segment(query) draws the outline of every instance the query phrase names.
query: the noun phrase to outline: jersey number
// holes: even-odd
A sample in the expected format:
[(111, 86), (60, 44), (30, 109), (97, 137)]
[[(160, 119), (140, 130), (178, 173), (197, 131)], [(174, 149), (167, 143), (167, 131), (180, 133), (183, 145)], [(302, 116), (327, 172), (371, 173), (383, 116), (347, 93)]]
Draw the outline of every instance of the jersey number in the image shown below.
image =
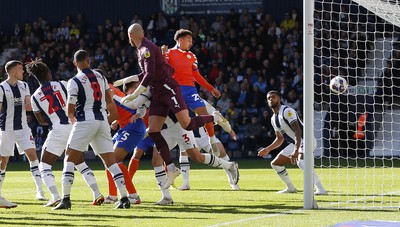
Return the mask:
[(121, 140), (124, 141), (126, 141), (128, 138), (130, 134), (127, 132), (125, 132), (122, 136)]
[(191, 140), (190, 139), (187, 134), (183, 134), (182, 136), (186, 144), (187, 143)]
[(91, 87), (93, 90), (93, 96), (95, 101), (101, 101), (102, 95), (102, 94), (99, 83), (96, 80), (95, 82), (91, 82)]
[[(52, 95), (48, 94), (44, 95), (46, 96), (40, 98), (40, 101), (48, 100), (49, 104), (48, 111), (49, 114), (51, 114), (61, 109), (59, 105), (54, 105), (54, 99)], [(64, 101), (60, 92), (61, 91), (54, 91), (53, 93), (59, 101), (59, 102), (61, 105), (61, 107), (65, 107), (65, 101)]]
[(200, 98), (199, 94), (193, 94), (192, 96), (194, 99), (194, 101), (198, 101)]

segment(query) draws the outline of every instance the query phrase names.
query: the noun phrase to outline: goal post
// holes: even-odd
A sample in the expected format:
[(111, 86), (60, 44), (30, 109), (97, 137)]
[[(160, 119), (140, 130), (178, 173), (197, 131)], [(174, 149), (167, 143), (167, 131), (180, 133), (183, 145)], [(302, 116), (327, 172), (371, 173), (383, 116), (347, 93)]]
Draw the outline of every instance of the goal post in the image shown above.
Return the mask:
[(303, 28), (304, 64), (304, 76), (305, 74), (303, 94), (304, 101), (303, 109), (304, 123), (306, 127), (304, 127), (304, 161), (305, 165), (304, 170), (304, 203), (303, 205), (304, 209), (309, 209), (316, 208), (314, 205), (314, 198), (313, 194), (314, 190), (313, 177), (314, 164), (313, 143), (314, 115), (314, 83), (312, 75), (314, 75), (314, 65), (313, 61), (314, 55), (314, 19), (313, 15), (314, 7), (314, 0), (303, 0), (303, 18), (304, 24)]
[[(400, 180), (400, 39), (400, 0), (305, 0), (303, 12), (304, 60), (304, 117), (305, 161), (304, 182), (304, 209), (316, 208), (314, 198), (319, 208), (334, 209), (384, 209), (399, 208)], [(332, 78), (339, 75), (346, 79), (349, 85), (348, 90), (342, 94), (336, 94), (330, 91), (329, 83)], [(313, 196), (312, 172), (313, 168), (329, 194), (325, 196)], [(312, 136), (317, 139), (317, 147), (312, 154)]]

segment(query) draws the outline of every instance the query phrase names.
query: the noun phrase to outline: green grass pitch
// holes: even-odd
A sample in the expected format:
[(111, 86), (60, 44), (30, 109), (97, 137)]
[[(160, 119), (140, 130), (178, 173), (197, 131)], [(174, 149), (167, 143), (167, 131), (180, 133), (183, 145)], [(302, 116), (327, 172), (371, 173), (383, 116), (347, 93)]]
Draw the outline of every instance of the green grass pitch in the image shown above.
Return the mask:
[[(72, 205), (72, 210), (53, 211), (42, 206), (44, 202), (35, 200), (35, 190), (28, 163), (9, 163), (8, 169), (2, 192), (2, 196), (19, 205), (16, 209), (1, 209), (0, 225), (5, 226), (138, 226), (286, 226), (329, 226), (337, 223), (354, 220), (381, 220), (400, 221), (400, 215), (398, 209), (386, 210), (363, 210), (355, 209), (345, 210), (337, 209), (303, 210), (303, 193), (279, 195), (274, 192), (285, 188), (277, 175), (270, 167), (268, 161), (261, 160), (239, 160), (240, 172), (240, 191), (231, 191), (224, 171), (192, 163), (190, 174), (191, 191), (170, 190), (175, 203), (171, 206), (158, 206), (153, 204), (161, 198), (161, 193), (157, 186), (149, 160), (142, 161), (134, 179), (135, 185), (142, 200), (142, 204), (133, 206), (128, 210), (114, 210), (112, 205), (91, 206), (92, 196), (90, 190), (83, 180), (79, 173), (75, 171), (75, 181), (71, 193)], [(93, 168), (102, 193), (107, 196), (107, 186), (105, 173), (99, 161), (87, 163)], [(294, 183), (298, 189), (302, 189), (303, 176), (301, 171), (297, 168), (289, 168), (289, 173)], [(57, 183), (61, 194), (61, 175), (62, 163), (58, 162), (54, 168)], [(316, 196), (317, 200), (327, 203), (335, 203), (338, 199), (334, 196)], [(329, 169), (317, 170), (325, 177), (329, 177)], [(175, 181), (178, 186), (183, 182), (180, 177)], [(321, 179), (325, 184), (333, 180)], [(398, 204), (399, 196), (393, 198)], [(46, 198), (51, 197), (46, 189)]]

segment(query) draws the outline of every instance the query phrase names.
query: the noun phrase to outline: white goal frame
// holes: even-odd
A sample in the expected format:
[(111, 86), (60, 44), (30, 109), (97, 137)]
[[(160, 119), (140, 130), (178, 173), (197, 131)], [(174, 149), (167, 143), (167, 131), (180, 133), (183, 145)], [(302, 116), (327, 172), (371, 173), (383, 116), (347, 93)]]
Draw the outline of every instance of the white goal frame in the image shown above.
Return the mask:
[(304, 171), (304, 198), (303, 209), (309, 209), (318, 208), (314, 200), (314, 187), (313, 180), (314, 158), (313, 150), (314, 122), (314, 65), (313, 61), (314, 55), (314, 0), (304, 0), (303, 3), (303, 41), (304, 58), (303, 62), (304, 68), (304, 74), (303, 103), (304, 101), (303, 109), (304, 123), (305, 127), (303, 132), (304, 136), (304, 160), (305, 164)]

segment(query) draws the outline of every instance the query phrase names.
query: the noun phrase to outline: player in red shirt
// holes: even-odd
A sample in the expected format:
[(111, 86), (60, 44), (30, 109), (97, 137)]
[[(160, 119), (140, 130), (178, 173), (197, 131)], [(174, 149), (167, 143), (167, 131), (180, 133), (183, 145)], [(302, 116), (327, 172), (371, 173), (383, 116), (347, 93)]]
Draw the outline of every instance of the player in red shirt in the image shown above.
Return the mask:
[[(197, 66), (198, 64), (196, 56), (190, 50), (193, 44), (192, 32), (185, 29), (179, 29), (175, 34), (174, 39), (177, 44), (172, 48), (168, 50), (168, 47), (164, 45), (162, 51), (166, 60), (175, 70), (173, 77), (179, 84), (182, 92), (183, 97), (188, 107), (198, 115), (207, 115), (208, 113), (203, 99), (199, 95), (195, 85), (195, 81), (211, 93), (214, 97), (218, 98), (222, 95), (219, 91), (206, 81), (200, 73)], [(220, 156), (220, 152), (216, 143), (216, 139), (214, 131), (214, 126), (212, 122), (205, 124), (205, 127), (210, 138), (210, 143), (213, 151), (216, 156)]]

